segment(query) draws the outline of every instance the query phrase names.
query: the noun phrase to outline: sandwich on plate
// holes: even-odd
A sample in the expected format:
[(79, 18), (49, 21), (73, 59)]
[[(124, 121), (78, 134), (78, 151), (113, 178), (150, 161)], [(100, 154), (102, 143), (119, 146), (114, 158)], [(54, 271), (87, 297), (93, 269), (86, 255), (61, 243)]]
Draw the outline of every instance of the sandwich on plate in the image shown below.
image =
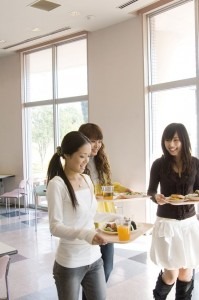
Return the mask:
[(178, 194), (171, 194), (170, 198), (169, 196), (169, 201), (183, 201), (185, 198), (185, 196)]

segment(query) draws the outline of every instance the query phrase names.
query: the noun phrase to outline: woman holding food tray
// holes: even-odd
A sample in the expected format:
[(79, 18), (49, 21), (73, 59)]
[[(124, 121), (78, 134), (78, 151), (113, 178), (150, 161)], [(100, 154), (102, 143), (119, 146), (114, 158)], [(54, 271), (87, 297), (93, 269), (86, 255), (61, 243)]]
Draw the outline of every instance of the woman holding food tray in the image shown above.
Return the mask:
[[(148, 190), (148, 194), (154, 202), (158, 204), (157, 211), (157, 218), (153, 229), (151, 251), (151, 258), (154, 263), (161, 266), (164, 270), (160, 272), (153, 293), (154, 299), (165, 299), (176, 282), (176, 300), (185, 299), (191, 299), (194, 282), (193, 277), (193, 269), (199, 266), (199, 223), (197, 219), (194, 204), (186, 204), (186, 202), (179, 203), (182, 205), (173, 205), (171, 196), (180, 195), (184, 196), (192, 193), (199, 188), (199, 160), (191, 155), (191, 146), (188, 134), (184, 125), (179, 123), (171, 123), (165, 129), (163, 133), (161, 142), (163, 153), (162, 157), (155, 160), (151, 168), (149, 185)], [(160, 192), (157, 191), (160, 183)]]
[(61, 147), (57, 147), (57, 152), (53, 155), (49, 164), (47, 175), (48, 177), (47, 194), (49, 221), (51, 234), (59, 238), (59, 243), (54, 264), (53, 273), (57, 289), (59, 300), (78, 300), (81, 284), (88, 300), (106, 300), (106, 283), (105, 279), (102, 259), (99, 245), (104, 245), (108, 242), (101, 234), (96, 231), (94, 223), (94, 219), (98, 216), (99, 221), (102, 216), (104, 221), (109, 222), (115, 221), (115, 219), (119, 217), (115, 214), (96, 213), (97, 207), (97, 203), (92, 182), (88, 175), (82, 174), (89, 160), (91, 152), (91, 145), (90, 140), (79, 131), (72, 131), (65, 135), (61, 143)]
[[(92, 181), (95, 187), (95, 192), (96, 196), (102, 195), (102, 185), (112, 185), (111, 180), (111, 171), (109, 162), (106, 154), (104, 150), (105, 147), (103, 141), (103, 134), (101, 129), (98, 125), (91, 123), (87, 123), (80, 126), (79, 131), (83, 133), (87, 137), (90, 139), (92, 148), (91, 156), (88, 164), (85, 170), (86, 174), (90, 175)], [(113, 244), (109, 244), (100, 246), (103, 260), (104, 264), (105, 277), (107, 282), (113, 268), (113, 264), (114, 248)], [(114, 203), (100, 202), (98, 204), (98, 212), (110, 212), (114, 213), (116, 212), (115, 208)], [(123, 186), (118, 183), (113, 183), (115, 193), (116, 192), (131, 192), (131, 190)]]

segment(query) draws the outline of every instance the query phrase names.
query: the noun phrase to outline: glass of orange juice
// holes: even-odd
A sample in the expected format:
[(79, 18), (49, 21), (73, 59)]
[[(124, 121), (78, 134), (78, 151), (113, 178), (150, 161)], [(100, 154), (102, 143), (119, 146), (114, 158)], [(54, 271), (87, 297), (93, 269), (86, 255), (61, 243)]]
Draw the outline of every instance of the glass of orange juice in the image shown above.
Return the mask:
[(108, 200), (113, 200), (113, 198), (114, 186), (103, 186), (101, 187), (102, 189), (103, 199)]
[(123, 218), (116, 220), (117, 228), (117, 229), (119, 241), (129, 241), (130, 239), (130, 233), (131, 223), (130, 219), (124, 218)]

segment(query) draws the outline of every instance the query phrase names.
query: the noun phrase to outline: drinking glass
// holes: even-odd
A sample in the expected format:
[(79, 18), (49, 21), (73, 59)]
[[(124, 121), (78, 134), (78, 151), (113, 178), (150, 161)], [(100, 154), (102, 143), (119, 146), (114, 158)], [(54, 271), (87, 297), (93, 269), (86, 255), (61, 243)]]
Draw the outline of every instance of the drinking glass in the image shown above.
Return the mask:
[(129, 241), (130, 239), (130, 235), (131, 223), (130, 219), (125, 218), (121, 218), (121, 219), (116, 220), (117, 227), (118, 237), (120, 241)]
[(103, 199), (108, 200), (112, 200), (113, 198), (114, 186), (102, 186), (102, 189)]

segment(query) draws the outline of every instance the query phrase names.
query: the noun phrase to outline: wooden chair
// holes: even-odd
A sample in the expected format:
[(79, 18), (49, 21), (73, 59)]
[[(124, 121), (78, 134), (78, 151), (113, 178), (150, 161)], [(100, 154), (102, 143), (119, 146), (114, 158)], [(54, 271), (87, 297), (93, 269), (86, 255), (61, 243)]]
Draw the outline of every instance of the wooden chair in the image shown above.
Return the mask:
[[(1, 283), (3, 279), (4, 280), (6, 291), (6, 298), (4, 297), (5, 298), (0, 298), (0, 300), (8, 300), (10, 299), (9, 296), (8, 278), (8, 274), (10, 262), (10, 257), (9, 255), (5, 255), (0, 257), (0, 277)], [(3, 286), (1, 286), (0, 289), (1, 292), (3, 290)], [(0, 297), (2, 296), (1, 294)]]

